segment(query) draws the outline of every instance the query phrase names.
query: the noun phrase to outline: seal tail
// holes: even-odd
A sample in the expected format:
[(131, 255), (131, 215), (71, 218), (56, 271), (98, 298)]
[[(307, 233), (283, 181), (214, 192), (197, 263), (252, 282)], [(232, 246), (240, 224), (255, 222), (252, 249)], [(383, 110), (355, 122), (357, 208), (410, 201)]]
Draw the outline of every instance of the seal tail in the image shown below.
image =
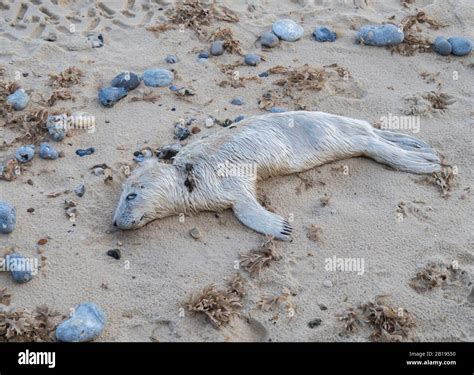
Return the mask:
[(368, 157), (376, 161), (389, 166), (395, 169), (411, 173), (420, 174), (430, 174), (441, 170), (441, 162), (434, 149), (430, 147), (427, 143), (414, 137), (398, 133), (380, 130), (375, 130), (376, 138), (369, 138), (364, 154)]

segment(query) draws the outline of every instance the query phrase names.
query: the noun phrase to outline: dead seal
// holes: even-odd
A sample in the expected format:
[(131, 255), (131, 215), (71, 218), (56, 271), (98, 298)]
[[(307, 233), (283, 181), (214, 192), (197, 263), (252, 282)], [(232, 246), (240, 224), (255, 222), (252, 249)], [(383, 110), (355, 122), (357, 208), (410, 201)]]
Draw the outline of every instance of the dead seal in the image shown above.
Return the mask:
[(434, 149), (424, 142), (412, 136), (374, 128), (365, 121), (319, 112), (297, 111), (250, 117), (233, 126), (227, 127), (212, 135), (183, 147), (175, 157), (172, 164), (164, 164), (155, 159), (147, 160), (130, 175), (126, 181), (113, 219), (114, 225), (122, 229), (137, 229), (153, 220), (174, 215), (196, 213), (200, 211), (218, 211), (231, 208), (240, 222), (259, 233), (271, 235), (280, 240), (289, 240), (292, 230), (288, 221), (276, 214), (268, 211), (259, 204), (256, 198), (256, 184), (258, 180), (280, 175), (286, 175), (304, 171), (323, 164), (353, 157), (365, 156), (400, 171), (419, 174), (430, 174), (441, 169), (440, 161)]

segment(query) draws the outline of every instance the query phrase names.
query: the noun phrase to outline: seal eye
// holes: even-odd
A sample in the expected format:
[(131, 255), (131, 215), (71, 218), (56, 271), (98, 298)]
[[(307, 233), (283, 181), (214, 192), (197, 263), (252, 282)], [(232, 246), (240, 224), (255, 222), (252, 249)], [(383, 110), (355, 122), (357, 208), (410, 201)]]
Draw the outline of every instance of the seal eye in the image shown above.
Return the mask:
[(137, 194), (133, 193), (129, 194), (128, 194), (126, 198), (127, 201), (130, 201), (136, 198), (137, 196)]

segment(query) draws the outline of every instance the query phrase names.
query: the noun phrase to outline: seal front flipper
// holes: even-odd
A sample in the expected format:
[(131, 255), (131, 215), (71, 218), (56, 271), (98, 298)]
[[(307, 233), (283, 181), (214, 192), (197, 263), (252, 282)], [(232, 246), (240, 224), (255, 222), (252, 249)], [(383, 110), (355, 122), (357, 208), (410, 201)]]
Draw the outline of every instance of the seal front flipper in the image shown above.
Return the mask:
[(243, 197), (235, 202), (233, 206), (234, 214), (241, 223), (257, 232), (268, 235), (270, 235), (277, 239), (287, 241), (291, 240), (292, 227), (286, 220), (279, 216), (266, 210), (252, 197)]

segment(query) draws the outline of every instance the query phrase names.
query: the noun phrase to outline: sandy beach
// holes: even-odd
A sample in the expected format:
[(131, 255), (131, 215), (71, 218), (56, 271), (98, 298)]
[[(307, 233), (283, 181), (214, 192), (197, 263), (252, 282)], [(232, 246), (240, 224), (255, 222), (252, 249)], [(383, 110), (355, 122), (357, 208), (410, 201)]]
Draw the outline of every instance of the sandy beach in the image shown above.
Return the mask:
[[(0, 79), (4, 84), (14, 82), (28, 93), (30, 100), (24, 111), (4, 111), (0, 121), (0, 163), (13, 156), (19, 146), (47, 141), (64, 155), (54, 161), (37, 157), (21, 166), (21, 174), (11, 181), (0, 180), (0, 199), (16, 207), (17, 225), (11, 234), (0, 234), (0, 256), (12, 251), (40, 260), (40, 269), (29, 283), (16, 284), (6, 272), (0, 273), (0, 288), (11, 294), (11, 306), (31, 311), (44, 304), (66, 316), (75, 305), (91, 301), (104, 310), (108, 322), (97, 341), (432, 341), (474, 341), (474, 298), (471, 281), (474, 274), (473, 164), (474, 114), (474, 56), (441, 56), (414, 43), (392, 48), (366, 46), (355, 42), (355, 33), (363, 24), (401, 23), (412, 15), (413, 26), (404, 33), (432, 40), (437, 36), (462, 35), (474, 41), (474, 9), (471, 0), (451, 1), (432, 0), (276, 1), (217, 1), (206, 22), (183, 24), (171, 22), (182, 3), (169, 1), (97, 1), (39, 0), (24, 2), (0, 0)], [(291, 242), (273, 241), (272, 258), (259, 274), (251, 274), (242, 263), (242, 254), (261, 247), (265, 237), (241, 225), (230, 210), (157, 220), (133, 232), (114, 229), (112, 220), (128, 171), (138, 167), (133, 152), (174, 143), (174, 124), (193, 118), (194, 134), (179, 143), (186, 145), (219, 131), (222, 125), (205, 126), (210, 116), (220, 121), (268, 113), (269, 107), (324, 112), (365, 120), (376, 126), (406, 116), (415, 121), (399, 131), (421, 138), (439, 152), (451, 174), (442, 190), (434, 177), (395, 171), (366, 158), (354, 158), (328, 164), (297, 175), (275, 177), (259, 183), (260, 198), (279, 215), (291, 219), (294, 230)], [(109, 109), (99, 104), (97, 92), (121, 72), (142, 73), (152, 66), (174, 72), (173, 86), (191, 89), (194, 95), (180, 95), (167, 87), (146, 87), (143, 82)], [(229, 321), (216, 328), (205, 314), (189, 310), (189, 299), (213, 283), (221, 291), (239, 273), (243, 291)], [(95, 131), (73, 130), (59, 143), (50, 140), (44, 121), (33, 129), (23, 116), (42, 110), (50, 114), (86, 112), (95, 117)], [(305, 29), (303, 37), (295, 42), (280, 41), (275, 48), (262, 48), (258, 38), (279, 18), (291, 18)], [(224, 55), (198, 59), (199, 51), (209, 51), (213, 33), (220, 28), (231, 30), (235, 51), (227, 49)], [(379, 330), (380, 322), (365, 322), (380, 310), (403, 326), (392, 334)], [(316, 67), (323, 77), (316, 87), (288, 80), (294, 70), (303, 74)], [(337, 33), (337, 41), (320, 43), (311, 35), (316, 26), (326, 26)], [(76, 81), (56, 78), (71, 66), (81, 72)], [(243, 64), (246, 53), (258, 53), (263, 59), (256, 67)], [(339, 260), (354, 260), (355, 270), (330, 269)], [(65, 201), (75, 202), (74, 222), (66, 214)], [(95, 147), (95, 153), (80, 158), (75, 150)], [(103, 47), (92, 49), (90, 40), (103, 35)], [(120, 249), (120, 260), (106, 254), (110, 249)], [(74, 191), (83, 182), (85, 194), (79, 198)], [(164, 61), (169, 54), (178, 56), (174, 65)], [(196, 227), (202, 236), (195, 240), (189, 232)], [(235, 97), (243, 97), (243, 105), (230, 104)], [(199, 3), (208, 10), (210, 2)]]

